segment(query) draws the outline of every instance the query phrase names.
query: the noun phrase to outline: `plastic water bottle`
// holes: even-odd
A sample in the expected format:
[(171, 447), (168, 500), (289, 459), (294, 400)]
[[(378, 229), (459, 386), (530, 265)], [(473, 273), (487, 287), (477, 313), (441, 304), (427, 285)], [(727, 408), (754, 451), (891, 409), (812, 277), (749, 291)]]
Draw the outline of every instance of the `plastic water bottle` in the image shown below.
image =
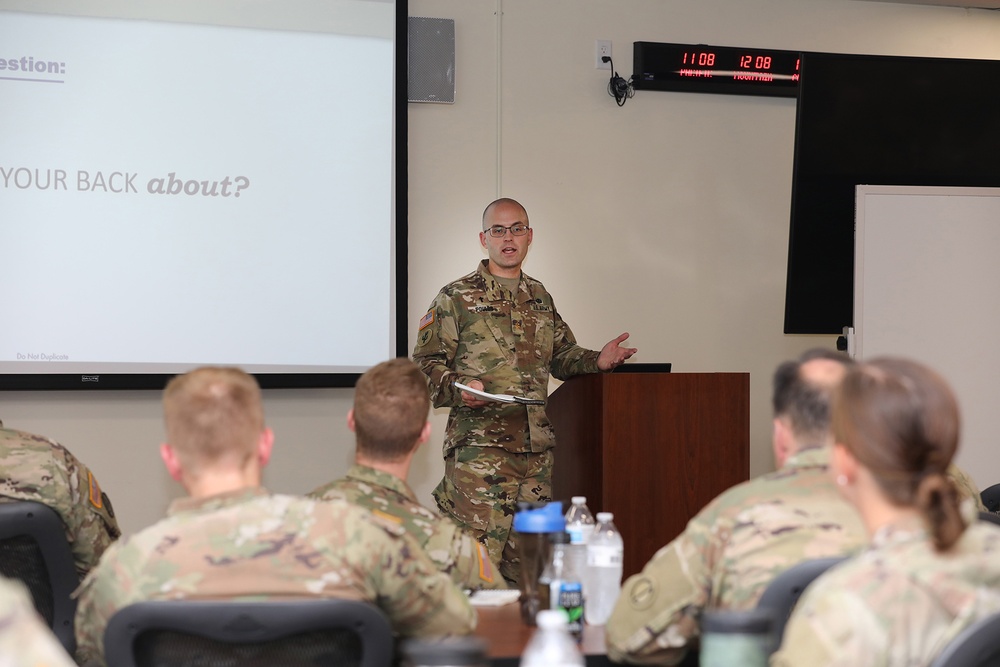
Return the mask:
[(585, 616), (586, 622), (593, 625), (604, 625), (609, 618), (620, 592), (623, 569), (623, 540), (613, 522), (613, 513), (600, 511), (597, 515), (597, 524), (588, 544), (587, 561)]
[[(586, 504), (586, 496), (574, 496), (570, 507), (565, 516), (566, 530), (570, 536), (570, 544), (567, 550), (567, 559), (570, 563), (572, 568), (583, 578), (586, 570), (587, 558), (587, 544), (595, 528), (594, 518)], [(584, 581), (584, 596), (586, 598), (586, 585)]]
[(593, 516), (587, 506), (585, 496), (573, 496), (571, 500), (571, 505), (565, 514), (566, 530), (570, 535), (571, 539), (571, 544), (586, 544), (593, 533), (595, 526), (595, 521)]
[(552, 558), (540, 577), (539, 586), (543, 601), (542, 608), (561, 610), (566, 616), (568, 621), (567, 630), (576, 638), (582, 637), (584, 618), (584, 607), (581, 574), (566, 557), (570, 538), (566, 532), (551, 534), (552, 550)]
[(585, 661), (575, 642), (568, 633), (566, 615), (560, 610), (542, 610), (536, 615), (537, 630), (527, 645), (520, 661), (520, 667), (585, 667)]
[(529, 625), (535, 625), (535, 615), (539, 610), (548, 607), (548, 590), (543, 591), (538, 582), (551, 557), (550, 533), (565, 533), (565, 524), (561, 502), (551, 502), (541, 506), (537, 506), (529, 503), (519, 503), (519, 511), (514, 515), (513, 528), (517, 535), (520, 558), (519, 587), (521, 592), (520, 605), (522, 620)]

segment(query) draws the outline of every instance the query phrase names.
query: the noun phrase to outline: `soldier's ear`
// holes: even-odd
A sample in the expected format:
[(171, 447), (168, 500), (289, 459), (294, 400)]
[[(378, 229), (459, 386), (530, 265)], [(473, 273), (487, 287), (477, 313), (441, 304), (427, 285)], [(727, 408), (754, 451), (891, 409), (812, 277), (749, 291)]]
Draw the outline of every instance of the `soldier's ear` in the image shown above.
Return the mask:
[(354, 416), (354, 410), (352, 407), (347, 414), (346, 422), (348, 427), (352, 432), (356, 432), (356, 424)]
[(426, 421), (424, 425), (418, 438), (418, 444), (422, 444), (428, 441), (430, 437), (432, 430), (432, 426), (430, 421)]
[(164, 442), (160, 446), (160, 455), (169, 474), (176, 482), (181, 482), (182, 470), (180, 462), (175, 451), (169, 444)]
[(794, 443), (792, 439), (792, 434), (790, 426), (785, 419), (778, 417), (773, 419), (773, 434), (772, 438), (773, 454), (776, 468), (781, 469), (784, 465), (786, 460), (793, 452)]
[(830, 463), (830, 470), (839, 491), (848, 501), (852, 501), (856, 492), (855, 487), (860, 473), (860, 464), (847, 447), (841, 443), (835, 443), (832, 448)]
[(268, 464), (273, 449), (274, 437), (273, 431), (269, 428), (265, 428), (262, 432), (260, 436), (257, 449), (258, 459), (261, 469)]

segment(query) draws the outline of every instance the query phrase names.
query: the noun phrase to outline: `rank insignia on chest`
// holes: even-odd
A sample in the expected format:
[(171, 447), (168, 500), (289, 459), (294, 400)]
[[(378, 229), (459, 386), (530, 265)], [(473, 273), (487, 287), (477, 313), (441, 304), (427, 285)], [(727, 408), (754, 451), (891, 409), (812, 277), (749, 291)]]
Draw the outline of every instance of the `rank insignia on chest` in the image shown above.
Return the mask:
[(519, 336), (524, 334), (524, 324), (523, 317), (518, 316), (516, 317), (512, 317), (511, 322), (512, 331), (514, 334)]

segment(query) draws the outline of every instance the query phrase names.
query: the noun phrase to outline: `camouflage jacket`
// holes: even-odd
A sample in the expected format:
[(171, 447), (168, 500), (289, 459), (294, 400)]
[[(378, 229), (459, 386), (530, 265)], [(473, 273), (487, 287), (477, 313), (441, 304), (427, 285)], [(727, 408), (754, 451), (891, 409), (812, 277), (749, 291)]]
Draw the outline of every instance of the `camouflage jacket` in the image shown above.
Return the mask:
[(828, 471), (829, 449), (825, 447), (806, 448), (788, 459), (782, 469), (735, 486), (717, 497), (691, 520), (682, 534), (657, 552), (640, 574), (628, 578), (606, 627), (607, 654), (614, 660), (642, 664), (675, 664), (682, 659), (691, 640), (698, 635), (701, 612), (706, 608), (746, 609), (754, 607), (769, 582), (788, 567), (803, 560), (844, 555), (861, 550), (866, 540), (864, 528), (854, 509), (841, 498)]
[(0, 578), (0, 667), (75, 667), (75, 663), (65, 651), (62, 646), (38, 615), (27, 590), (20, 582)]
[(465, 408), (454, 382), (466, 384), (475, 379), (482, 381), (486, 392), (517, 395), (543, 400), (547, 398), (549, 375), (562, 380), (577, 374), (597, 372), (598, 352), (579, 347), (568, 325), (558, 314), (552, 298), (541, 283), (522, 272), (516, 295), (502, 285), (487, 271), (485, 259), (476, 271), (444, 287), (421, 322), (412, 358), (427, 376), (434, 407), (451, 407), (444, 442), (445, 452), (460, 445), (497, 446), (512, 452), (546, 451), (555, 445), (554, 432), (543, 406), (528, 406), (492, 402), (481, 408)]
[(362, 465), (354, 465), (345, 477), (314, 490), (309, 496), (320, 499), (346, 498), (350, 503), (361, 506), (389, 521), (401, 526), (420, 544), (442, 572), (447, 573), (458, 586), (468, 589), (493, 588), (506, 588), (505, 580), (500, 576), (485, 547), (451, 520), (443, 517), (419, 504), (414, 493), (404, 481), (393, 475)]
[(78, 572), (83, 576), (93, 568), (102, 554), (121, 533), (108, 497), (101, 489), (93, 473), (61, 445), (44, 437), (0, 427), (0, 502), (24, 500), (37, 501), (54, 509), (64, 523)]
[(109, 618), (119, 609), (136, 601), (152, 599), (256, 599), (318, 597), (357, 599), (375, 603), (385, 612), (399, 635), (429, 637), (470, 633), (477, 619), (463, 592), (450, 582), (401, 528), (343, 500), (324, 502), (286, 495), (273, 495), (258, 487), (201, 499), (185, 498), (172, 503), (167, 519), (113, 545), (80, 587), (75, 629), (81, 651), (100, 660), (103, 653), (103, 634)]
[(968, 512), (974, 512), (987, 511), (985, 505), (982, 500), (981, 493), (975, 483), (969, 475), (955, 464), (953, 462), (949, 467), (947, 473), (949, 477), (953, 482), (959, 495), (963, 501), (963, 505), (968, 505), (969, 507), (962, 507), (970, 521), (974, 516)]
[(962, 630), (980, 618), (1000, 611), (1000, 527), (980, 521), (971, 524), (957, 543), (945, 554), (936, 553), (918, 516), (881, 528), (873, 537), (871, 547), (862, 554), (828, 571), (809, 587), (790, 618), (780, 650), (772, 658), (772, 665), (782, 666), (907, 667), (928, 664)]

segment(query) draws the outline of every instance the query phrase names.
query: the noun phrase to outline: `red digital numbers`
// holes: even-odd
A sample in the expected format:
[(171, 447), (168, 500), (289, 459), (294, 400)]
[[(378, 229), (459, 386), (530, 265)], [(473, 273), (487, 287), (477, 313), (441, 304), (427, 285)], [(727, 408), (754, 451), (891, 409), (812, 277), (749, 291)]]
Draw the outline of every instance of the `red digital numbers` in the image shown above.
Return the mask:
[(711, 67), (715, 65), (716, 59), (715, 53), (709, 52), (684, 52), (683, 57), (683, 64), (688, 65), (694, 65), (706, 67)]
[(755, 56), (750, 54), (740, 55), (740, 67), (745, 69), (768, 70), (772, 67), (772, 56)]

